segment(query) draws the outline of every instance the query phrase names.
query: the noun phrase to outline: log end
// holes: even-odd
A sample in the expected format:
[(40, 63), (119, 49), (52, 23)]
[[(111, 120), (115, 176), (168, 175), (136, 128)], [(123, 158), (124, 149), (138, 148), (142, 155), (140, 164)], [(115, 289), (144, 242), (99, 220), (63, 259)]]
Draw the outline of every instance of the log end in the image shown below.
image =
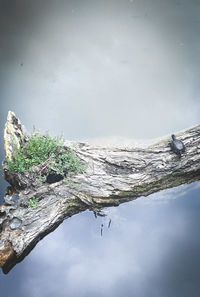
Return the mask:
[(8, 113), (7, 120), (5, 125), (4, 134), (4, 145), (5, 155), (6, 159), (11, 160), (13, 160), (13, 157), (17, 150), (21, 145), (23, 142), (25, 136), (23, 127), (22, 126), (20, 121), (16, 116), (14, 112), (10, 111)]
[(2, 267), (4, 273), (7, 274), (9, 272), (13, 265), (13, 262), (16, 262), (16, 256), (13, 248), (10, 242), (6, 241), (6, 242), (1, 243), (0, 248), (0, 267)]

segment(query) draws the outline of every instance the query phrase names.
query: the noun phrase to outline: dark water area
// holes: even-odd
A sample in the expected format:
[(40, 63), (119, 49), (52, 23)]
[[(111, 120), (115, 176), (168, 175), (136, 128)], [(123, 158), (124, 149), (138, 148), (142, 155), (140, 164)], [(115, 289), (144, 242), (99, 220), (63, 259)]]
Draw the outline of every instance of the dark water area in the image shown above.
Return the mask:
[[(8, 110), (13, 110), (30, 133), (34, 126), (42, 132), (48, 130), (52, 136), (63, 134), (66, 139), (80, 141), (98, 139), (101, 144), (108, 138), (116, 136), (122, 137), (126, 140), (159, 138), (199, 124), (200, 114), (199, 87), (200, 68), (199, 51), (200, 13), (200, 2), (196, 0), (163, 1), (149, 0), (109, 1), (105, 0), (21, 1), (0, 0), (0, 128), (0, 162), (4, 159), (3, 144), (3, 131)], [(6, 276), (0, 270), (0, 297), (122, 297), (200, 297), (200, 239), (199, 235), (200, 215), (200, 181), (189, 185), (185, 185), (157, 193), (114, 208), (106, 208), (107, 217), (96, 219), (90, 211), (76, 215), (64, 222), (52, 233), (45, 237), (23, 261), (16, 265)], [(7, 184), (1, 177), (0, 182), (0, 203), (2, 203)], [(102, 237), (100, 228), (103, 223)], [(110, 218), (112, 223), (108, 229)]]
[[(88, 211), (68, 219), (53, 232), (42, 240), (25, 260), (13, 268), (7, 276), (0, 272), (0, 280), (1, 296), (28, 296), (33, 297), (74, 296), (81, 297), (85, 296), (142, 297), (189, 297), (200, 297), (200, 286), (199, 282), (200, 270), (200, 239), (199, 235), (200, 213), (200, 182), (189, 185), (181, 186), (177, 188), (168, 190), (121, 205), (116, 208), (106, 209), (107, 217), (96, 219), (92, 213)], [(104, 225), (102, 237), (100, 232), (101, 224)], [(110, 228), (107, 227), (111, 218)]]

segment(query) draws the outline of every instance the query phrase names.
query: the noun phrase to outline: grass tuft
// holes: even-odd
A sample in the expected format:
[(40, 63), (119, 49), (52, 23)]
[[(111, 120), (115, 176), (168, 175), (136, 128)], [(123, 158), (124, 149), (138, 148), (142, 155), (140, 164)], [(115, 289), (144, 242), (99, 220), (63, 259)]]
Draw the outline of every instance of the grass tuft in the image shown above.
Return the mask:
[(30, 207), (34, 207), (38, 205), (38, 201), (34, 198), (30, 199), (27, 203), (27, 206)]
[(5, 158), (5, 163), (11, 172), (19, 172), (32, 171), (33, 167), (43, 163), (45, 170), (40, 172), (39, 181), (40, 184), (44, 182), (48, 174), (53, 171), (54, 173), (59, 174), (63, 176), (72, 176), (79, 173), (83, 173), (86, 169), (84, 165), (81, 163), (80, 159), (71, 148), (63, 146), (64, 140), (60, 137), (50, 137), (47, 133), (43, 135), (37, 132), (38, 133), (33, 133), (27, 143), (24, 144), (24, 146), (19, 148), (14, 155), (12, 161)]

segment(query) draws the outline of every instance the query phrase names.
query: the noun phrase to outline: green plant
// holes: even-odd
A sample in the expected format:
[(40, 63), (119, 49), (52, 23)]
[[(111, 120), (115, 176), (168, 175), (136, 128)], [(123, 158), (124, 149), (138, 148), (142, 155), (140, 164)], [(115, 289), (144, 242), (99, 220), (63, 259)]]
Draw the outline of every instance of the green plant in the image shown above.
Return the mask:
[(41, 173), (40, 171), (39, 176), (37, 181), (38, 185), (42, 185), (46, 180), (46, 176), (43, 176)]
[(74, 174), (83, 173), (85, 170), (85, 166), (82, 165), (80, 161), (80, 159), (71, 148), (68, 148), (61, 146), (57, 148), (57, 151), (55, 155), (53, 155), (52, 161), (50, 165), (50, 169), (51, 168), (58, 174), (70, 176), (73, 176)]
[(40, 133), (34, 133), (30, 138), (26, 144), (25, 143), (23, 147), (18, 148), (13, 157), (13, 161), (6, 159), (5, 162), (6, 162), (8, 166), (10, 171), (15, 172), (23, 172), (30, 169), (32, 166), (37, 165), (47, 160), (56, 149), (57, 145), (57, 139), (55, 138), (51, 138), (48, 134), (44, 135), (38, 134)]
[(83, 173), (87, 167), (81, 163), (80, 159), (71, 148), (64, 146), (64, 142), (63, 138), (59, 137), (50, 137), (47, 133), (43, 135), (37, 132), (34, 132), (26, 143), (22, 147), (18, 148), (14, 155), (12, 161), (5, 158), (5, 163), (10, 171), (15, 172), (19, 172), (32, 171), (33, 167), (37, 165), (42, 164), (40, 173), (38, 179), (38, 184), (42, 184), (46, 179), (47, 175), (51, 172), (65, 176), (72, 176), (79, 173)]
[(34, 197), (27, 202), (28, 207), (34, 207), (38, 205), (38, 202)]

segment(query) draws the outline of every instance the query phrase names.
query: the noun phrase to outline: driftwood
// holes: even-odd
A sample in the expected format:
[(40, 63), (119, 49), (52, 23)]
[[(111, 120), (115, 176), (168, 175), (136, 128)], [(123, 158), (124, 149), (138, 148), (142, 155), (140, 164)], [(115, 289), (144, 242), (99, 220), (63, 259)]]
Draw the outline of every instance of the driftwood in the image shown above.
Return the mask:
[[(116, 148), (95, 146), (84, 143), (80, 143), (66, 142), (65, 145), (71, 147), (77, 154), (84, 163), (87, 163), (87, 168), (85, 173), (50, 184), (45, 183), (39, 186), (36, 181), (36, 177), (41, 169), (38, 165), (32, 172), (18, 173), (12, 173), (5, 169), (5, 177), (15, 189), (15, 194), (8, 193), (5, 197), (5, 202), (0, 208), (0, 229), (1, 233), (0, 242), (0, 264), (5, 274), (17, 263), (23, 259), (43, 237), (52, 231), (65, 219), (73, 215), (88, 209), (92, 211), (97, 215), (104, 207), (115, 206), (120, 204), (170, 187), (174, 187), (186, 183), (190, 183), (200, 179), (200, 125), (177, 134), (178, 139), (182, 140), (186, 147), (186, 151), (180, 158), (172, 152), (169, 145), (170, 137), (167, 137), (148, 147), (140, 148)], [(4, 134), (5, 146), (5, 151), (7, 158), (12, 158), (13, 150), (23, 144), (23, 140), (27, 137), (19, 120), (14, 113), (9, 112)], [(39, 203), (34, 207), (27, 207), (27, 201), (34, 197)]]

